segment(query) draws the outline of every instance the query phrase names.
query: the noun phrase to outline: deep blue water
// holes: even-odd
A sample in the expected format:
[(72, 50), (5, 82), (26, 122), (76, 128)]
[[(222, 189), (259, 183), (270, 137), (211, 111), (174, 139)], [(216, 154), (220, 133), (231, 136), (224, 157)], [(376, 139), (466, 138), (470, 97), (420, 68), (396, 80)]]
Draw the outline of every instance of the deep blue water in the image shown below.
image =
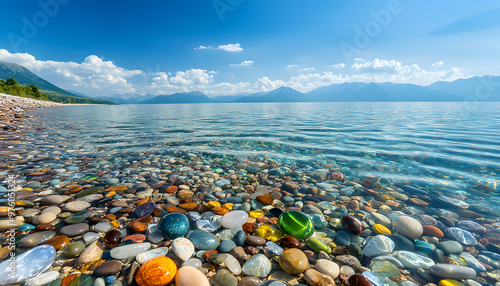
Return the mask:
[(34, 123), (34, 127), (43, 128), (33, 134), (40, 139), (40, 147), (52, 145), (66, 152), (114, 154), (127, 151), (180, 150), (191, 152), (209, 152), (235, 155), (242, 158), (250, 156), (267, 156), (283, 158), (284, 160), (329, 161), (358, 175), (370, 175), (390, 180), (411, 182), (422, 185), (448, 186), (460, 190), (483, 190), (477, 185), (488, 186), (492, 192), (500, 190), (500, 126), (500, 103), (459, 103), (256, 103), (93, 106), (72, 106), (35, 110), (33, 114), (43, 119), (43, 123)]

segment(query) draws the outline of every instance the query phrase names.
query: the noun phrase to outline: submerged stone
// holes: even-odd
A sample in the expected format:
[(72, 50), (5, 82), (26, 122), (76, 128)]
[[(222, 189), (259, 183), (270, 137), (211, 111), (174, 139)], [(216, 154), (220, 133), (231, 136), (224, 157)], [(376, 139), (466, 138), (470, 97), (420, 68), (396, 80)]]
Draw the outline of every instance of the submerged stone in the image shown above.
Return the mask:
[(163, 234), (166, 238), (172, 240), (176, 238), (185, 236), (189, 228), (189, 221), (184, 214), (176, 213), (170, 213), (163, 217), (158, 225), (158, 231)]
[(311, 219), (305, 214), (301, 212), (297, 211), (287, 211), (280, 215), (278, 222), (279, 229), (284, 233), (292, 236), (300, 240), (304, 240), (310, 237), (315, 231), (314, 226)]
[(31, 278), (49, 269), (54, 262), (56, 257), (56, 251), (53, 246), (42, 245), (31, 249), (16, 257), (15, 268), (14, 275), (8, 275), (12, 273), (9, 269), (11, 266), (11, 261), (7, 260), (1, 263), (0, 264), (0, 273), (4, 273), (2, 280), (0, 281), (0, 285), (22, 284)]

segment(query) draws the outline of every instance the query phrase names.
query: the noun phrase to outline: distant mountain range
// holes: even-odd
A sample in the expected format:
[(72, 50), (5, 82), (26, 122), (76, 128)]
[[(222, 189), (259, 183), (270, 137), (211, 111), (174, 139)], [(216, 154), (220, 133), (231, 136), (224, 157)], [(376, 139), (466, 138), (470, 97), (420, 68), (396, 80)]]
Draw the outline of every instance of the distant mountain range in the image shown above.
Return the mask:
[(49, 100), (68, 103), (81, 103), (104, 104), (114, 104), (114, 102), (107, 101), (91, 98), (78, 93), (60, 88), (40, 77), (36, 75), (26, 68), (17, 64), (4, 62), (0, 61), (0, 78), (5, 80), (11, 77), (18, 83), (22, 85), (34, 85), (38, 86), (41, 92), (47, 94)]
[(155, 96), (149, 95), (140, 102), (141, 96), (133, 97), (134, 101), (126, 100), (122, 98), (116, 99), (109, 97), (104, 99), (121, 103), (163, 104), (186, 103), (210, 103), (265, 102), (451, 102), (476, 100), (481, 101), (500, 101), (500, 77), (490, 76), (485, 76), (456, 80), (452, 82), (437, 82), (428, 86), (423, 86), (411, 84), (381, 83), (365, 83), (357, 82), (337, 84), (320, 87), (307, 93), (303, 93), (288, 87), (283, 87), (267, 92), (262, 92), (246, 95), (209, 97), (198, 91)]
[(423, 86), (411, 84), (381, 83), (371, 83), (351, 82), (320, 87), (304, 94), (289, 87), (281, 87), (268, 92), (262, 92), (246, 95), (236, 95), (209, 97), (198, 91), (178, 93), (166, 95), (143, 95), (135, 94), (117, 95), (110, 97), (91, 98), (75, 91), (62, 89), (39, 77), (27, 69), (19, 65), (0, 61), (0, 78), (5, 79), (12, 77), (19, 83), (23, 85), (35, 84), (53, 100), (77, 103), (96, 103), (145, 104), (208, 103), (270, 102), (433, 102), (466, 101), (500, 101), (500, 77), (494, 76), (486, 76), (461, 79), (450, 82), (436, 82), (428, 86)]

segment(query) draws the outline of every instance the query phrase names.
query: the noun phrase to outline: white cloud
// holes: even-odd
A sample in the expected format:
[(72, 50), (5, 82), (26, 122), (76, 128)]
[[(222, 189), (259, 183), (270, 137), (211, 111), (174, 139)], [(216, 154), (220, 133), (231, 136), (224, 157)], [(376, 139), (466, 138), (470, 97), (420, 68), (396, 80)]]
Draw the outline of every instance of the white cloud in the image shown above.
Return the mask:
[(308, 68), (304, 68), (299, 71), (313, 71), (316, 69), (312, 67), (306, 67)]
[(239, 64), (230, 64), (230, 66), (249, 66), (253, 64), (254, 62), (255, 61), (247, 60), (245, 61), (244, 61)]
[(219, 44), (218, 49), (223, 50), (229, 52), (238, 52), (243, 51), (243, 49), (239, 43), (235, 43), (237, 44), (232, 44), (220, 45)]
[(102, 95), (103, 92), (123, 93), (136, 92), (132, 85), (126, 79), (144, 73), (140, 70), (130, 70), (117, 66), (111, 61), (106, 61), (94, 55), (87, 56), (82, 63), (71, 62), (45, 61), (38, 60), (32, 55), (25, 53), (16, 53), (12, 54), (4, 49), (0, 49), (0, 60), (20, 64), (45, 79), (55, 84), (71, 88), (77, 87), (81, 87), (93, 89), (96, 93), (89, 92), (89, 95)]
[(205, 46), (201, 45), (198, 47), (193, 49), (197, 50), (212, 49), (212, 47), (210, 46)]
[[(406, 83), (425, 85), (438, 81), (450, 81), (467, 77), (457, 68), (443, 69), (444, 62), (440, 61), (434, 64), (428, 69), (422, 68), (415, 64), (404, 64), (396, 60), (386, 60), (378, 59), (370, 60), (358, 59), (350, 68), (346, 68), (344, 62), (328, 66), (326, 71), (316, 71), (312, 68), (303, 69), (301, 73), (287, 78), (274, 78), (265, 74), (256, 80), (247, 82), (220, 82), (216, 81), (217, 71), (193, 68), (188, 70), (167, 72), (162, 70), (158, 67), (154, 70), (150, 68), (147, 72), (119, 67), (111, 61), (107, 61), (94, 55), (87, 56), (82, 62), (42, 61), (27, 53), (10, 53), (4, 49), (0, 49), (0, 60), (19, 64), (29, 69), (38, 75), (57, 85), (73, 89), (92, 96), (111, 96), (115, 94), (136, 93), (168, 94), (178, 92), (199, 90), (211, 95), (223, 95), (269, 91), (282, 86), (287, 86), (305, 92), (312, 90), (319, 87), (336, 83), (353, 82), (383, 82)], [(252, 65), (253, 61), (248, 60), (230, 66), (247, 66)], [(297, 65), (286, 65), (290, 69), (297, 68)], [(342, 73), (332, 69), (333, 68), (342, 68)], [(237, 73), (234, 79), (239, 78)]]
[(346, 65), (344, 63), (338, 63), (340, 64), (329, 65), (333, 68), (344, 68)]
[(444, 64), (444, 62), (443, 61), (439, 61), (437, 62), (432, 64), (431, 67), (436, 68), (441, 68)]

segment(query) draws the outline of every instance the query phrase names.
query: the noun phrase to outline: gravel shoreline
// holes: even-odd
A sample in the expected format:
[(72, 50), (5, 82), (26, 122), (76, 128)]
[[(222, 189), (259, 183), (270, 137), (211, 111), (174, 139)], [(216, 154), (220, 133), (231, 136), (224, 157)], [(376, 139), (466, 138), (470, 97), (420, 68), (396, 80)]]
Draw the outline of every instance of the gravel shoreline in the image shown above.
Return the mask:
[(61, 103), (39, 100), (17, 96), (0, 93), (0, 131), (14, 131), (20, 128), (19, 121), (24, 118), (23, 111), (36, 108), (44, 108), (64, 106), (69, 105)]

